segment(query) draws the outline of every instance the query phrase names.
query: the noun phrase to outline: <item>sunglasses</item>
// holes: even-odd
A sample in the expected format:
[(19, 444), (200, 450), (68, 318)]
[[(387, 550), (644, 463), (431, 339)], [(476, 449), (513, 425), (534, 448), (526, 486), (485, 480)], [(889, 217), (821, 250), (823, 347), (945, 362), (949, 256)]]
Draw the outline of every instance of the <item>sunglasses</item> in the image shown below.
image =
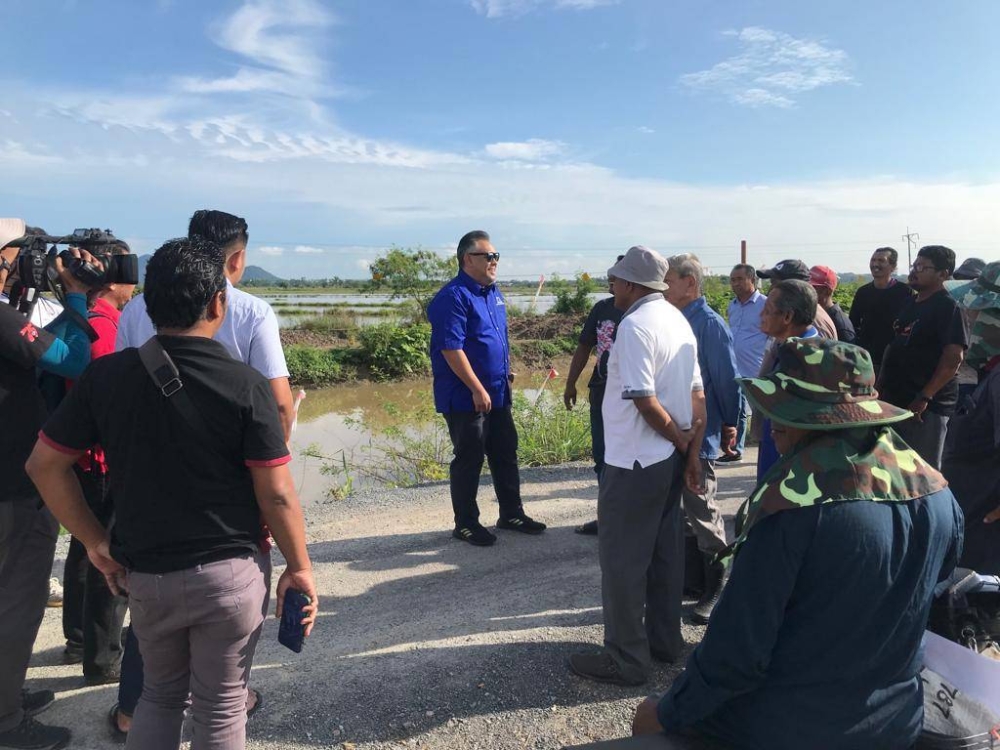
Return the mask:
[(485, 257), (488, 262), (494, 262), (499, 261), (500, 256), (500, 252), (473, 252), (466, 254), (473, 257)]

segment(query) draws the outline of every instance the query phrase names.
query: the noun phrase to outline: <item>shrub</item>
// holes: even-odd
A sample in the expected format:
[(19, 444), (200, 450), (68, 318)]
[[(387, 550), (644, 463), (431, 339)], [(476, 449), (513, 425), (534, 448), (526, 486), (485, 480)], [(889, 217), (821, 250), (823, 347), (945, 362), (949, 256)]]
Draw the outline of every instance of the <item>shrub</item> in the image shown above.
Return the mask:
[(385, 323), (360, 329), (358, 336), (361, 347), (361, 356), (363, 363), (369, 367), (373, 378), (383, 380), (399, 377), (427, 374), (430, 366), (429, 351), (431, 329), (429, 324), (423, 323), (404, 325)]
[(285, 355), (291, 381), (297, 384), (308, 384), (323, 385), (346, 381), (351, 374), (345, 364), (349, 363), (351, 354), (345, 350), (323, 349), (306, 345), (292, 345), (285, 348)]
[(571, 290), (568, 285), (556, 278), (553, 283), (556, 300), (551, 311), (558, 314), (587, 314), (592, 306), (590, 295), (596, 290), (596, 286), (587, 273), (581, 273), (576, 275), (576, 284), (575, 289)]

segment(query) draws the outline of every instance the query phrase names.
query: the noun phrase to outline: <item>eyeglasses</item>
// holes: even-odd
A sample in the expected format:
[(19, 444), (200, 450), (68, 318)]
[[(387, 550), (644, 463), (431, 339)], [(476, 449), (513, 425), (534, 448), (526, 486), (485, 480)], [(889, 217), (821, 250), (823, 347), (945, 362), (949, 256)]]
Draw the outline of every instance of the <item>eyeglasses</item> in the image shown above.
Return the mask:
[(499, 261), (500, 256), (500, 252), (474, 252), (465, 254), (474, 257), (485, 257), (488, 262), (494, 262)]
[(915, 263), (911, 266), (911, 270), (917, 273), (919, 273), (930, 270), (931, 271), (936, 271), (938, 270), (935, 266), (931, 265), (919, 265)]

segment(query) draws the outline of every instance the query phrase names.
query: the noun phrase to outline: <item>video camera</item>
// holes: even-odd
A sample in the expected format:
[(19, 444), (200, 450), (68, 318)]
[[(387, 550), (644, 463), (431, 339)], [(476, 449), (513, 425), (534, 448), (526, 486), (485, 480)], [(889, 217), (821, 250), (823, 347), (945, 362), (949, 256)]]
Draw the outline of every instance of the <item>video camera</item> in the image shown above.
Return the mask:
[[(133, 255), (112, 254), (111, 247), (125, 245), (122, 241), (114, 237), (110, 230), (90, 229), (76, 229), (72, 234), (60, 237), (45, 235), (28, 235), (9, 244), (22, 248), (15, 263), (21, 284), (26, 289), (61, 292), (56, 285), (57, 277), (53, 263), (56, 257), (60, 257), (73, 276), (87, 286), (94, 288), (113, 283), (138, 284), (138, 258)], [(72, 256), (68, 250), (58, 251), (59, 244), (80, 248), (88, 251), (101, 265), (94, 264)]]

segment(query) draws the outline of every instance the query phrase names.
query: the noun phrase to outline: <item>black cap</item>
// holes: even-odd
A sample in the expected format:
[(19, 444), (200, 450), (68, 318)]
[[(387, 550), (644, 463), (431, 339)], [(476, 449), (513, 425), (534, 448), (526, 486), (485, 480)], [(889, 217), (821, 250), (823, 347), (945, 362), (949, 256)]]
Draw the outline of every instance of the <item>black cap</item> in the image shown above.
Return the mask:
[(793, 259), (788, 259), (779, 262), (770, 268), (756, 270), (757, 276), (761, 278), (780, 280), (785, 280), (796, 279), (808, 282), (810, 279), (810, 269), (801, 260)]
[(985, 267), (985, 262), (978, 258), (968, 258), (956, 269), (952, 275), (953, 279), (964, 280), (973, 280), (979, 278)]

